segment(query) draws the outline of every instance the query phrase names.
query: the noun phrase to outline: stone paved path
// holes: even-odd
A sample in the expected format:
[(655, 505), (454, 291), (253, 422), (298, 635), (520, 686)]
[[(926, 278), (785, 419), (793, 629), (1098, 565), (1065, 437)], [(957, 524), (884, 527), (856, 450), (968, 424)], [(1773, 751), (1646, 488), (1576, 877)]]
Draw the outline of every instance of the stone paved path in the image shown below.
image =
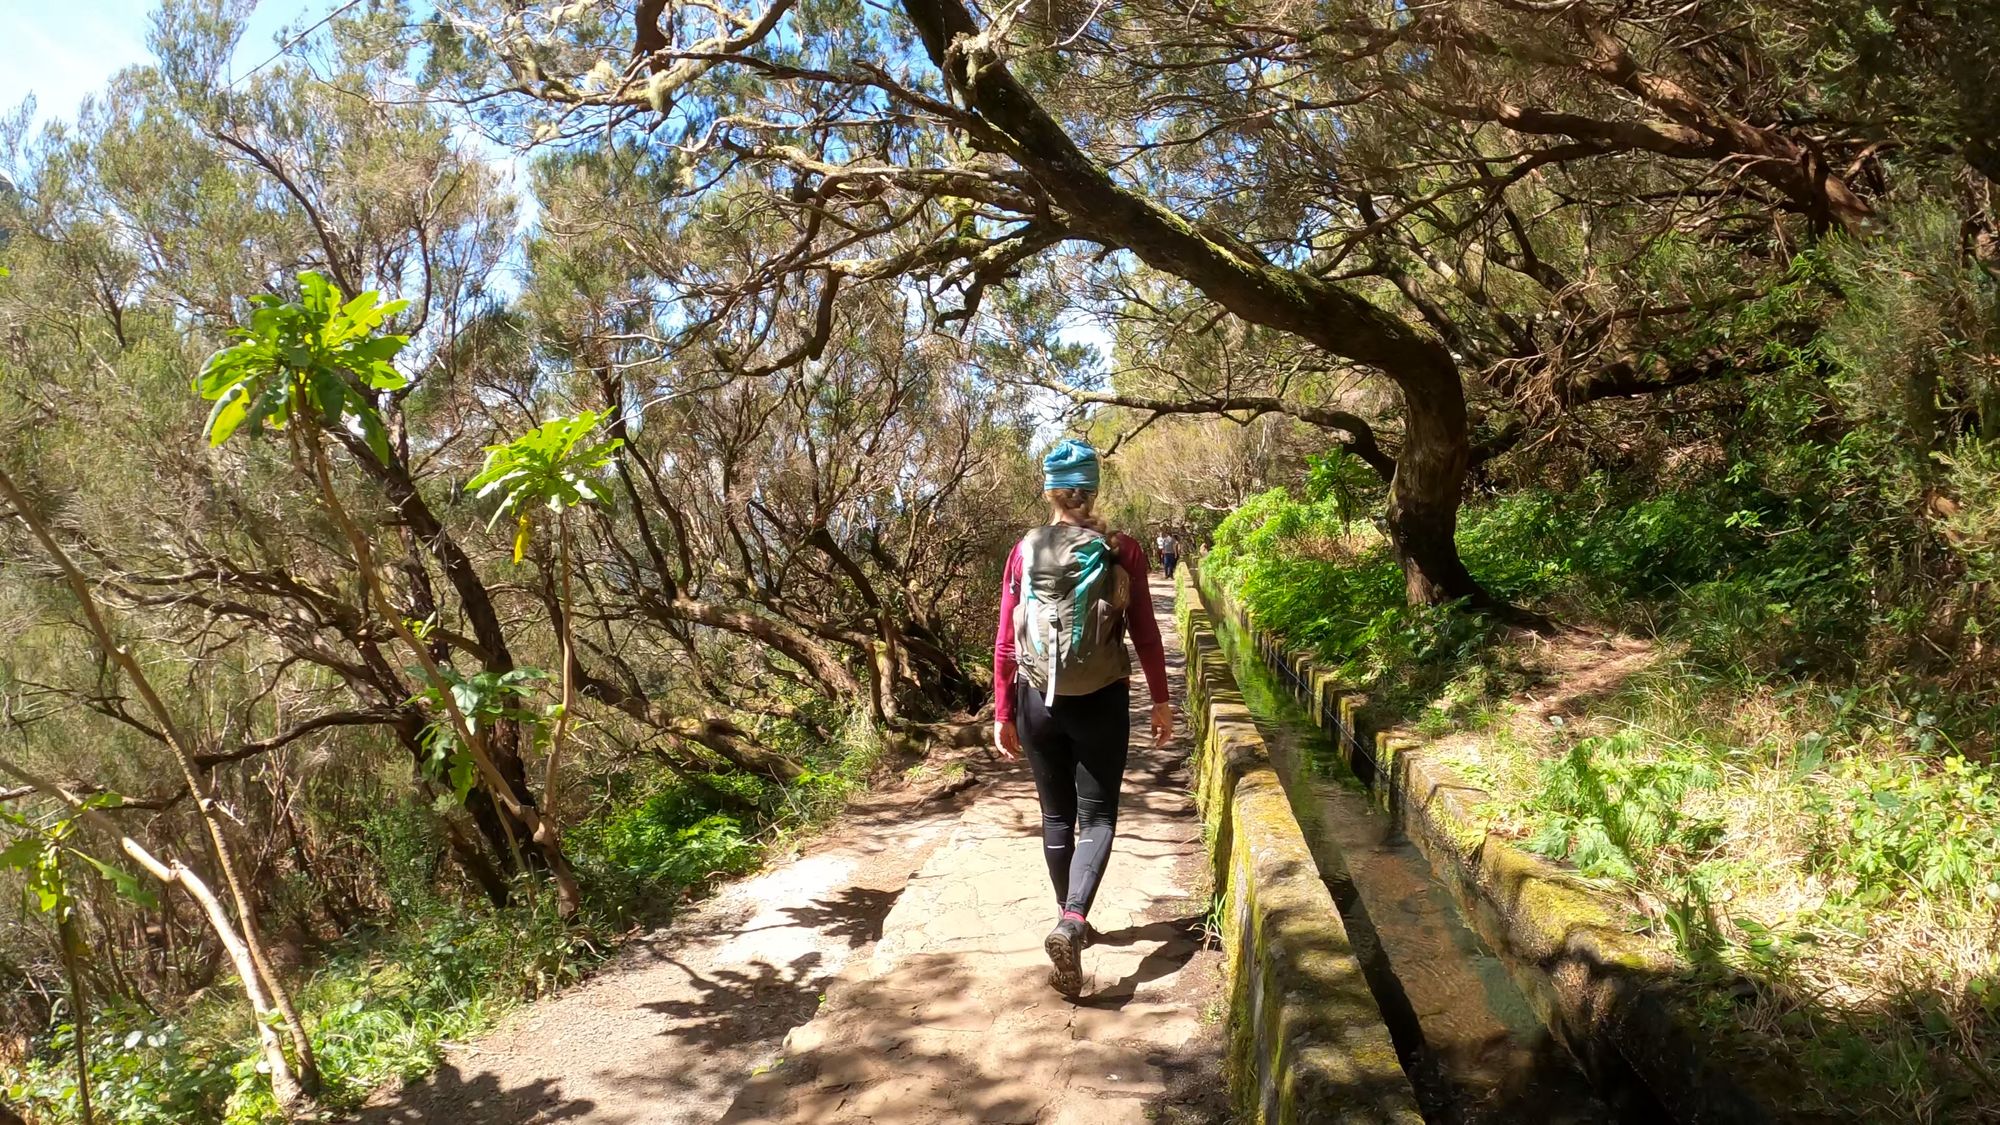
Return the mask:
[[(1184, 735), (1157, 751), (1144, 735), (1145, 691), (1135, 691), (1134, 743), (1114, 850), (1091, 920), (1101, 937), (1085, 954), (1086, 993), (1074, 1003), (1051, 990), (1041, 943), (1056, 913), (1039, 850), (1039, 816), (1031, 780), (1024, 766), (993, 777), (899, 896), (870, 957), (849, 963), (815, 1019), (788, 1035), (783, 1064), (751, 1081), (725, 1122), (927, 1124), (949, 1121), (1070, 1125), (1216, 1120), (1218, 1034), (1202, 1022), (1202, 1009), (1220, 994), (1215, 955), (1199, 951), (1205, 903), (1200, 826), (1187, 794)], [(1181, 679), (1178, 643), (1165, 620), (1178, 703)]]
[[(1041, 856), (1038, 810), (1028, 769), (987, 756), (971, 759), (981, 783), (949, 805), (880, 793), (857, 805), (800, 857), (730, 886), (665, 929), (636, 942), (583, 986), (519, 1012), (484, 1040), (458, 1048), (436, 1072), (400, 1090), (384, 1091), (359, 1118), (366, 1125), (430, 1122), (493, 1125), (707, 1125), (712, 1122), (867, 1122), (888, 1125), (975, 1122), (1204, 1125), (1220, 1121), (1219, 1028), (1200, 1017), (1221, 995), (1219, 954), (1200, 948), (1206, 904), (1200, 828), (1187, 793), (1185, 736), (1158, 751), (1139, 733), (1128, 769), (1118, 837), (1092, 920), (1102, 937), (1084, 956), (1088, 992), (1073, 1004), (1049, 989), (1041, 941), (1056, 915)], [(1183, 698), (1178, 646), (1163, 606), (1177, 704)]]

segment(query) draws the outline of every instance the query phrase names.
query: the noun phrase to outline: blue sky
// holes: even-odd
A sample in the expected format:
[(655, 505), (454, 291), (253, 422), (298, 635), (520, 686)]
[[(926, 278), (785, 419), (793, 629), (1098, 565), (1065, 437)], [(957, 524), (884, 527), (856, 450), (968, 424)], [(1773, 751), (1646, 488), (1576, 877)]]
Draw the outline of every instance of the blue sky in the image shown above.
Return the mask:
[[(109, 77), (124, 67), (150, 60), (145, 41), (156, 0), (69, 0), (63, 4), (39, 0), (0, 0), (0, 42), (7, 43), (7, 65), (0, 68), (0, 107), (10, 110), (31, 94), (36, 96), (40, 118), (73, 118), (84, 96), (99, 90)], [(261, 0), (236, 53), (238, 72), (254, 67), (276, 51), (275, 35), (288, 25), (305, 27), (331, 11), (340, 0)]]

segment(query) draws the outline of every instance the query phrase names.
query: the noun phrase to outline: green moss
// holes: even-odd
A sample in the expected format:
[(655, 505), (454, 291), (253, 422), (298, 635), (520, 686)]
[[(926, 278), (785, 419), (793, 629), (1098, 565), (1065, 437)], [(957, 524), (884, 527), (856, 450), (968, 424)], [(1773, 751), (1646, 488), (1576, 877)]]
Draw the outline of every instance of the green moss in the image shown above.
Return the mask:
[(1330, 895), (1326, 891), (1256, 727), (1201, 611), (1186, 604), (1179, 607), (1183, 636), (1187, 638), (1191, 718), (1198, 734), (1194, 781), (1224, 907), (1224, 944), (1229, 966), (1230, 1001), (1226, 1074), (1239, 1118), (1260, 1125), (1372, 1122), (1418, 1125), (1414, 1100)]

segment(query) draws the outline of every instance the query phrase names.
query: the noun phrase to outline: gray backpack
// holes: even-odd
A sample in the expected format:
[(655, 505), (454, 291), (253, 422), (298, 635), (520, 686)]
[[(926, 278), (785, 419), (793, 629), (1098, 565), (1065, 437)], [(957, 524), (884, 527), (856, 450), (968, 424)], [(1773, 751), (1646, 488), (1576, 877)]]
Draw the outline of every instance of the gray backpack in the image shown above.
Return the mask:
[(1129, 598), (1129, 578), (1119, 564), (1114, 543), (1092, 528), (1060, 523), (1034, 528), (1020, 542), (1022, 580), (1013, 623), (1017, 662), (1032, 686), (1051, 706), (1056, 695), (1087, 695), (1130, 675), (1130, 660), (1124, 641), (1124, 614)]

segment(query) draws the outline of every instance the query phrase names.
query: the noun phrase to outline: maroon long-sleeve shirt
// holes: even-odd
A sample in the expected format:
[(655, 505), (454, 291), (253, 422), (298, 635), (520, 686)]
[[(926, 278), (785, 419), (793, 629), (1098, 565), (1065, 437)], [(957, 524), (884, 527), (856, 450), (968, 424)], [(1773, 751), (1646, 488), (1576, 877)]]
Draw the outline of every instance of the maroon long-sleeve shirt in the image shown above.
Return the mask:
[[(1148, 585), (1149, 563), (1141, 545), (1129, 536), (1118, 532), (1113, 538), (1119, 564), (1130, 579), (1130, 601), (1125, 613), (1127, 632), (1135, 648), (1154, 704), (1170, 701), (1164, 649)], [(994, 650), (995, 719), (999, 722), (1013, 721), (1012, 685), (1018, 670), (1012, 623), (1022, 587), (1022, 556), (1018, 544), (1010, 554), (1004, 576)]]

